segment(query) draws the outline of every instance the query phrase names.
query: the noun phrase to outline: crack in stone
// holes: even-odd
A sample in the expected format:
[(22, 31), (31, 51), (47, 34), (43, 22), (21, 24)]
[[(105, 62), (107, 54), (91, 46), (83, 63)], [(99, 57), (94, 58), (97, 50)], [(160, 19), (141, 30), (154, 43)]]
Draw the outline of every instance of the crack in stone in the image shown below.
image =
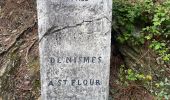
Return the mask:
[(91, 23), (92, 22), (101, 20), (105, 18), (106, 19), (110, 22), (109, 18), (107, 18), (106, 16), (104, 17), (92, 20), (86, 21), (83, 20), (82, 22), (71, 26), (65, 26), (61, 28), (57, 29), (56, 30), (57, 26), (53, 26), (47, 30), (47, 31), (39, 40), (40, 43), (42, 39), (46, 36), (50, 34), (54, 34), (53, 33), (61, 31), (69, 28), (73, 28), (83, 25), (85, 23)]

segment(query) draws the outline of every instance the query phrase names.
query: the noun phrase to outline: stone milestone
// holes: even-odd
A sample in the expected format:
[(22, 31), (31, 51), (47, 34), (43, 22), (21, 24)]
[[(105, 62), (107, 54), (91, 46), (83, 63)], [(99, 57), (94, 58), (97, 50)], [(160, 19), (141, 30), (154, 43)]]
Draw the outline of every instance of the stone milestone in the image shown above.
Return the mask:
[(111, 30), (112, 8), (112, 0), (37, 0), (38, 17), (39, 37), (40, 62), (41, 66), (41, 100), (108, 100), (109, 90), (109, 78), (110, 66)]

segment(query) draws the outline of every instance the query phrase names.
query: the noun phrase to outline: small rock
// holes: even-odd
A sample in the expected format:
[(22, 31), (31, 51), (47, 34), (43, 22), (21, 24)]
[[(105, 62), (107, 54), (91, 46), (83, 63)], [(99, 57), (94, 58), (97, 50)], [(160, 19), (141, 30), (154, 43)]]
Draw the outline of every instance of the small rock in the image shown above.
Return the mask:
[(16, 33), (17, 31), (18, 30), (13, 30), (12, 33)]
[(37, 100), (41, 100), (40, 96)]
[(25, 80), (24, 85), (28, 86), (30, 83), (30, 81), (26, 81)]

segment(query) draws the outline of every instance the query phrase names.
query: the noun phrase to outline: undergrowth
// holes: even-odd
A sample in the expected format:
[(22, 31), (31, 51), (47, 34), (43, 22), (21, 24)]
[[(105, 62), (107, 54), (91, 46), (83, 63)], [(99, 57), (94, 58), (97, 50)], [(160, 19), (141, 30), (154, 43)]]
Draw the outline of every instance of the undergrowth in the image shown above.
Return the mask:
[(125, 0), (113, 0), (113, 14), (114, 18), (112, 19), (116, 22), (113, 25), (113, 30), (116, 32), (115, 37), (119, 43), (120, 45), (124, 45), (128, 43), (132, 46), (141, 46), (153, 51), (157, 56), (162, 64), (159, 65), (163, 65), (160, 70), (157, 71), (159, 72), (147, 74), (137, 71), (130, 68), (126, 68), (125, 69), (126, 65), (122, 65), (120, 69), (120, 73), (119, 77), (121, 82), (123, 83), (122, 85), (128, 86), (132, 82), (134, 81), (139, 83), (145, 88), (159, 100), (165, 99), (168, 100), (170, 99), (170, 76), (163, 76), (159, 79), (154, 78), (157, 77), (161, 76), (161, 72), (166, 72), (170, 64), (170, 10), (170, 2), (169, 0), (165, 0), (161, 2), (152, 0), (137, 0), (132, 2)]

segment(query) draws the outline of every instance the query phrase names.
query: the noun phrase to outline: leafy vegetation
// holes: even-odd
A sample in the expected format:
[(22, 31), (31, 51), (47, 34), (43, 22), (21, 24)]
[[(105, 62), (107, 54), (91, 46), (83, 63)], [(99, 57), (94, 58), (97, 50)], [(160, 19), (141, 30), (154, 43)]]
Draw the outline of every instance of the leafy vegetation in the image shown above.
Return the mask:
[[(156, 66), (162, 66), (159, 68), (161, 69), (156, 72), (152, 73), (152, 70), (149, 69), (151, 73), (141, 73), (145, 71), (135, 70), (129, 67), (128, 69), (126, 65), (122, 65), (120, 69), (120, 73), (119, 77), (121, 82), (125, 85), (127, 86), (133, 82), (136, 84), (141, 85), (144, 87), (159, 100), (165, 99), (168, 100), (170, 99), (170, 76), (164, 74), (169, 70), (168, 66), (170, 65), (170, 15), (170, 1), (168, 0), (161, 1), (147, 0), (138, 0), (134, 1), (120, 0), (113, 0), (113, 14), (114, 18), (112, 19), (116, 22), (113, 25), (113, 30), (116, 32), (115, 37), (117, 41), (120, 45), (123, 45), (130, 44), (131, 46), (144, 47), (151, 51), (152, 51), (156, 54), (157, 60), (158, 58), (160, 63)], [(147, 67), (149, 68), (152, 67), (154, 68), (154, 66)]]

